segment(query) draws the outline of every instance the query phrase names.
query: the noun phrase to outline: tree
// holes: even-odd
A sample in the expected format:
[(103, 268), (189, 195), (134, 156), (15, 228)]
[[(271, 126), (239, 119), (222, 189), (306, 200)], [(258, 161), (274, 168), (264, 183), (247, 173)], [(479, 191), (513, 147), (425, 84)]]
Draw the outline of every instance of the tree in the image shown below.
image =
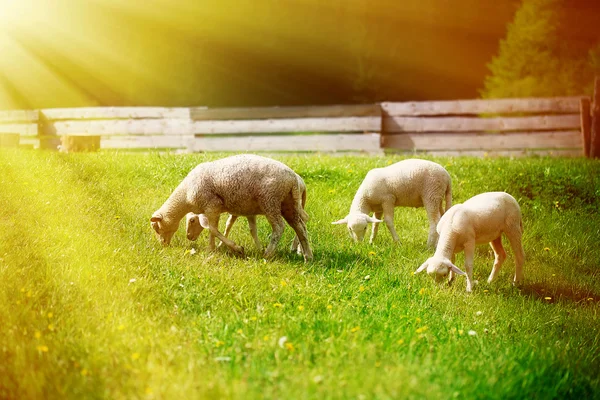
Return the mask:
[(498, 54), (488, 66), (491, 73), (485, 78), (482, 96), (487, 98), (506, 97), (577, 95), (590, 93), (595, 73), (599, 73), (600, 59), (600, 36), (596, 28), (600, 25), (599, 9), (595, 0), (524, 0), (515, 15), (513, 22), (508, 25), (506, 38), (501, 40)]

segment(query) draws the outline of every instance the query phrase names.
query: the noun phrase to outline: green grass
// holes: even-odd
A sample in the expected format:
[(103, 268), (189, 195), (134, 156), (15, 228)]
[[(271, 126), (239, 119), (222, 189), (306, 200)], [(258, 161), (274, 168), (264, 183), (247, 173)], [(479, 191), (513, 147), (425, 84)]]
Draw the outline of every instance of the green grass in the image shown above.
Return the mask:
[[(247, 249), (248, 259), (242, 260), (221, 249), (209, 256), (205, 232), (195, 244), (185, 240), (182, 227), (169, 248), (161, 248), (149, 225), (149, 217), (194, 165), (220, 155), (171, 155), (132, 153), (65, 154), (4, 150), (0, 156), (0, 398), (152, 398), (171, 399), (194, 398), (435, 398), (600, 398), (600, 246), (600, 163), (594, 160), (537, 158), (512, 159), (433, 158), (447, 168), (453, 179), (455, 204), (481, 192), (503, 190), (515, 195), (524, 214), (525, 284), (517, 289), (510, 284), (514, 270), (512, 250), (496, 282), (486, 284), (494, 256), (487, 245), (477, 248), (474, 275), (480, 282), (471, 295), (465, 293), (465, 278), (459, 277), (453, 286), (437, 285), (425, 274), (413, 276), (412, 272), (433, 252), (426, 247), (428, 223), (424, 209), (396, 209), (396, 224), (402, 243), (396, 246), (383, 226), (374, 245), (351, 243), (345, 228), (329, 224), (347, 214), (354, 193), (367, 171), (401, 159), (397, 156), (378, 157), (305, 155), (276, 156), (303, 176), (308, 188), (309, 233), (316, 259), (309, 265), (287, 250), (293, 237), (289, 226), (273, 260), (266, 263), (254, 248), (245, 219), (240, 220), (230, 236)], [(266, 244), (270, 230), (264, 218), (259, 218), (259, 237)]]

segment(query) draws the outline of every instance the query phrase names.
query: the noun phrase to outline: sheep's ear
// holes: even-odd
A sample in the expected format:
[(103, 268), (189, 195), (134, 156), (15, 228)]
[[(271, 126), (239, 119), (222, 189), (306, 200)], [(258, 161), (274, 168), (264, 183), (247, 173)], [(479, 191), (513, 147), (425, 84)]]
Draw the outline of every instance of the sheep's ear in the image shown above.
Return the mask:
[(376, 218), (369, 216), (367, 218), (367, 222), (372, 223), (380, 223), (384, 221), (382, 220), (380, 220)]
[(203, 214), (200, 214), (198, 215), (200, 224), (203, 228), (208, 229), (209, 229), (209, 222), (207, 217)]
[(153, 214), (151, 218), (151, 222), (158, 222), (163, 220), (163, 216), (160, 214)]
[(331, 223), (335, 225), (340, 224), (347, 224), (348, 220), (347, 222), (347, 217), (345, 217), (345, 218)]
[(454, 263), (449, 262), (449, 266), (451, 270), (455, 273), (459, 275), (466, 275), (466, 273), (458, 268), (458, 267), (453, 264)]
[(413, 273), (415, 275), (421, 272), (427, 268), (428, 267), (429, 259), (428, 259)]

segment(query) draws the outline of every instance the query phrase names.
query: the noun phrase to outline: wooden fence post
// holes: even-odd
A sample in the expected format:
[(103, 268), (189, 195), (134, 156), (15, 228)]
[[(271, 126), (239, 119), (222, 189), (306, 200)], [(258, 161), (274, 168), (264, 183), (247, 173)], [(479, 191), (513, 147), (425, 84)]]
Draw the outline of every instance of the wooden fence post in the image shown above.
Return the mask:
[(57, 151), (60, 144), (60, 139), (53, 130), (49, 127), (49, 123), (47, 118), (40, 109), (38, 112), (38, 129), (39, 149), (44, 150), (48, 150)]
[(600, 157), (600, 77), (597, 76), (595, 79), (593, 99), (592, 108), (592, 124), (590, 146), (590, 152), (589, 154), (590, 158), (596, 158)]
[(582, 97), (580, 101), (580, 109), (581, 129), (583, 144), (583, 153), (585, 157), (590, 157), (590, 151), (591, 129), (591, 103), (590, 98), (586, 97)]

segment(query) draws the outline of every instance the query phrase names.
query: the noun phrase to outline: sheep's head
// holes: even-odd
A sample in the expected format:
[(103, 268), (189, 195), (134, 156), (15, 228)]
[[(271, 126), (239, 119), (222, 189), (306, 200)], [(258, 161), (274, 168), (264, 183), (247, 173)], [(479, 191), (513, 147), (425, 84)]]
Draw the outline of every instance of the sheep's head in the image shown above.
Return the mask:
[(426, 260), (414, 273), (415, 274), (419, 273), (426, 269), (429, 276), (430, 276), (437, 282), (444, 280), (448, 275), (450, 270), (459, 275), (467, 275), (457, 267), (448, 259), (444, 257), (439, 257), (433, 256)]
[(207, 217), (203, 214), (188, 213), (186, 216), (186, 235), (188, 240), (194, 241), (197, 239), (204, 229), (208, 227), (208, 222)]
[(154, 213), (151, 218), (151, 225), (154, 231), (155, 231), (160, 242), (165, 246), (169, 245), (170, 242), (175, 232), (177, 231), (179, 224), (164, 218), (162, 214), (158, 213)]
[(348, 230), (350, 235), (355, 242), (362, 241), (365, 235), (368, 223), (378, 223), (383, 221), (372, 217), (366, 214), (362, 213), (356, 213), (354, 214), (350, 214), (343, 219), (334, 222), (331, 224), (347, 224)]

